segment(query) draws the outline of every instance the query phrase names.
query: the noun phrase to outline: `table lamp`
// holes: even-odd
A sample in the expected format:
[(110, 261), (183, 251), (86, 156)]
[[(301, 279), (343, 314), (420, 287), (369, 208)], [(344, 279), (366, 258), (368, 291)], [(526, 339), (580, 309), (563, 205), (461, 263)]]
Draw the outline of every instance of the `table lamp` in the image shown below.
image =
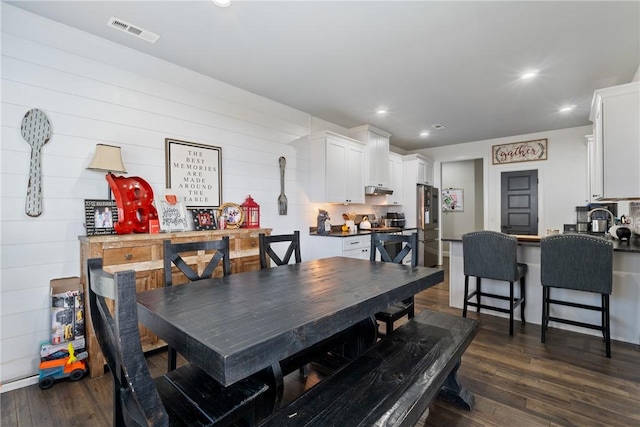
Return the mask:
[[(92, 160), (87, 168), (89, 170), (108, 172), (107, 175), (113, 172), (123, 173), (127, 173), (127, 172), (122, 160), (120, 147), (104, 144), (96, 144), (96, 149)], [(111, 188), (108, 184), (108, 200), (112, 200)]]

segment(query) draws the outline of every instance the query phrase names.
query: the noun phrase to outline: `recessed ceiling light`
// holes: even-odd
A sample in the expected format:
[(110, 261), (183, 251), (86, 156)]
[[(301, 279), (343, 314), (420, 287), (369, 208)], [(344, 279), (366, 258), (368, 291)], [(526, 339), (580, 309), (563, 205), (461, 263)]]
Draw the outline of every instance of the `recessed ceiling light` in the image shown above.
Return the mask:
[(430, 134), (429, 133), (428, 131), (423, 131), (421, 132), (420, 133), (420, 137), (426, 137)]
[(530, 71), (525, 73), (520, 76), (521, 79), (526, 80), (531, 79), (537, 76), (538, 72), (534, 70), (535, 71)]
[(215, 5), (222, 7), (227, 7), (231, 4), (231, 0), (212, 0)]
[(577, 107), (574, 105), (568, 105), (559, 109), (559, 112), (563, 113), (568, 112), (569, 112), (575, 109)]
[(376, 111), (376, 114), (381, 115), (387, 114), (387, 110), (383, 108), (381, 108)]

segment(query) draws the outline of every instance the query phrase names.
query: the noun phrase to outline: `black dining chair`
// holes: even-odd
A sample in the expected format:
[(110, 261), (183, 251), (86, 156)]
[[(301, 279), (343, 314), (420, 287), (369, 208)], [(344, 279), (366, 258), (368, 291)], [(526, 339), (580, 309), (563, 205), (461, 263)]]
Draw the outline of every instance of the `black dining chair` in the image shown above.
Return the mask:
[[(262, 404), (262, 398), (269, 387), (252, 376), (225, 388), (195, 365), (188, 364), (152, 380), (142, 349), (138, 326), (135, 271), (125, 271), (109, 274), (102, 269), (102, 258), (87, 260), (87, 279), (92, 323), (98, 343), (113, 377), (113, 425), (118, 427), (125, 426), (153, 426), (188, 425), (227, 426), (241, 421), (255, 426), (257, 412)], [(112, 301), (114, 309), (110, 311), (107, 299)]]
[[(370, 260), (375, 261), (378, 253), (382, 262), (391, 262), (401, 264), (407, 255), (411, 254), (411, 266), (416, 267), (418, 262), (417, 239), (417, 232), (410, 235), (401, 235), (386, 233), (381, 233), (373, 232), (371, 235), (371, 241)], [(385, 333), (379, 335), (384, 336), (392, 333), (394, 322), (407, 315), (409, 319), (413, 318), (415, 313), (414, 296), (398, 303), (394, 304), (375, 314), (375, 318), (385, 324)], [(385, 247), (394, 243), (402, 245), (402, 249), (392, 259)]]
[[(267, 235), (264, 233), (259, 233), (259, 253), (261, 269), (270, 268), (271, 260), (278, 266), (286, 265), (290, 263), (293, 255), (296, 264), (301, 262), (300, 237), (300, 232), (297, 230), (291, 234), (279, 235)], [(302, 377), (307, 377), (307, 364), (299, 368), (299, 372)], [(286, 248), (281, 258), (273, 248), (281, 249)], [(279, 243), (289, 243), (288, 246), (284, 245), (276, 245)]]
[[(525, 279), (528, 268), (526, 264), (517, 262), (517, 240), (515, 236), (487, 230), (468, 233), (462, 236), (463, 248), (463, 268), (465, 277), (464, 294), (463, 317), (467, 317), (467, 310), (468, 306), (476, 307), (478, 314), (481, 308), (509, 314), (510, 324), (509, 334), (513, 336), (514, 311), (520, 305), (522, 325), (526, 323), (525, 316)], [(483, 291), (481, 286), (483, 278), (509, 282), (509, 295), (498, 294)], [(482, 303), (482, 297), (486, 297), (500, 300), (508, 301), (508, 308)], [(473, 292), (469, 292), (469, 280), (471, 276), (476, 277), (476, 288)], [(516, 298), (514, 292), (514, 282), (519, 282), (520, 296)], [(470, 301), (475, 297), (475, 302)]]
[[(222, 275), (226, 276), (231, 273), (231, 268), (229, 256), (229, 236), (223, 236), (221, 240), (201, 241), (197, 242), (177, 243), (173, 243), (168, 239), (164, 240), (163, 245), (164, 254), (163, 252), (165, 286), (172, 286), (174, 282), (174, 275), (173, 264), (178, 268), (180, 276), (185, 276), (190, 281), (195, 281), (211, 277), (213, 276), (218, 265), (222, 263)], [(189, 263), (185, 258), (189, 256), (204, 259), (206, 251), (215, 251), (204, 267), (201, 272), (196, 271)], [(175, 369), (177, 357), (174, 349), (168, 346), (168, 371)]]
[[(544, 237), (541, 241), (541, 283), (543, 287), (541, 343), (545, 343), (549, 321), (567, 324), (601, 331), (605, 340), (606, 352), (606, 357), (611, 358), (609, 298), (612, 291), (613, 261), (613, 244), (605, 239), (593, 236), (578, 234), (564, 234)], [(552, 316), (550, 312), (551, 304), (589, 310), (599, 311), (602, 315), (600, 324), (588, 323), (569, 319), (558, 314)], [(570, 300), (569, 295), (560, 300), (551, 297), (551, 288), (574, 290), (601, 294), (601, 305), (578, 303)]]
[[(301, 263), (300, 234), (297, 230), (292, 233), (294, 234), (278, 235), (271, 235), (269, 236), (263, 233), (259, 233), (259, 247), (260, 263), (261, 269), (268, 268), (270, 267), (270, 261), (272, 261), (278, 266), (289, 264), (293, 255), (295, 263)], [(282, 257), (279, 256), (274, 249), (276, 243), (288, 243), (289, 243)]]

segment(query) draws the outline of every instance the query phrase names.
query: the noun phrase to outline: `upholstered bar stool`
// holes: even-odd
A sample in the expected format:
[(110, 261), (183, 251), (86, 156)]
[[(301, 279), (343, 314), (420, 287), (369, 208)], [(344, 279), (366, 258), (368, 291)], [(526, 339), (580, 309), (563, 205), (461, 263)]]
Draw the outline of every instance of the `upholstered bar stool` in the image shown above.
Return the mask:
[[(610, 336), (609, 296), (612, 292), (613, 252), (613, 244), (605, 239), (593, 236), (578, 234), (564, 234), (544, 237), (541, 241), (541, 283), (543, 287), (541, 343), (545, 342), (548, 323), (552, 321), (602, 331), (605, 340), (606, 350), (606, 357), (611, 358)], [(601, 325), (593, 324), (557, 317), (550, 314), (550, 304), (552, 304), (597, 311), (601, 312)], [(562, 288), (601, 294), (601, 306), (573, 302), (564, 297), (560, 300), (551, 298), (551, 288)]]
[[(463, 258), (465, 281), (464, 292), (463, 317), (466, 317), (468, 306), (475, 307), (479, 313), (481, 308), (505, 313), (509, 313), (510, 325), (509, 334), (513, 335), (514, 310), (520, 305), (522, 325), (525, 325), (525, 278), (528, 268), (526, 264), (517, 262), (517, 240), (515, 236), (493, 231), (480, 231), (468, 233), (462, 236), (463, 246)], [(482, 291), (482, 278), (509, 282), (509, 296)], [(509, 302), (508, 308), (487, 305), (482, 303), (482, 297), (488, 297), (501, 300), (505, 300)], [(476, 277), (476, 288), (473, 292), (469, 292), (469, 280), (471, 276)], [(519, 299), (514, 296), (514, 283), (520, 281)], [(471, 301), (475, 296), (475, 302)]]

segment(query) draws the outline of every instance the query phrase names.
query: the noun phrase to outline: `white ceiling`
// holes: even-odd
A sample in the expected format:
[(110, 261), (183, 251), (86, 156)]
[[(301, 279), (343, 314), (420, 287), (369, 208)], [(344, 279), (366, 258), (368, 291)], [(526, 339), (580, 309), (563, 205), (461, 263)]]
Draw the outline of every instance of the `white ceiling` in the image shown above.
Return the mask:
[[(368, 123), (392, 133), (391, 144), (409, 150), (586, 125), (594, 89), (631, 82), (640, 64), (640, 2), (588, 1), (551, 2), (529, 1), (494, 2), (378, 1), (236, 1), (228, 8), (219, 8), (210, 1), (173, 1), (30, 1), (6, 2), (21, 8), (165, 60), (282, 103), (346, 128)], [(112, 15), (161, 36), (155, 45), (106, 26)], [(423, 139), (417, 135), (438, 122), (446, 127)], [(535, 80), (518, 80), (520, 73), (535, 68), (541, 72)], [(566, 115), (557, 112), (564, 104), (576, 104), (576, 110)], [(385, 117), (375, 116), (376, 109), (383, 106), (390, 111)]]

